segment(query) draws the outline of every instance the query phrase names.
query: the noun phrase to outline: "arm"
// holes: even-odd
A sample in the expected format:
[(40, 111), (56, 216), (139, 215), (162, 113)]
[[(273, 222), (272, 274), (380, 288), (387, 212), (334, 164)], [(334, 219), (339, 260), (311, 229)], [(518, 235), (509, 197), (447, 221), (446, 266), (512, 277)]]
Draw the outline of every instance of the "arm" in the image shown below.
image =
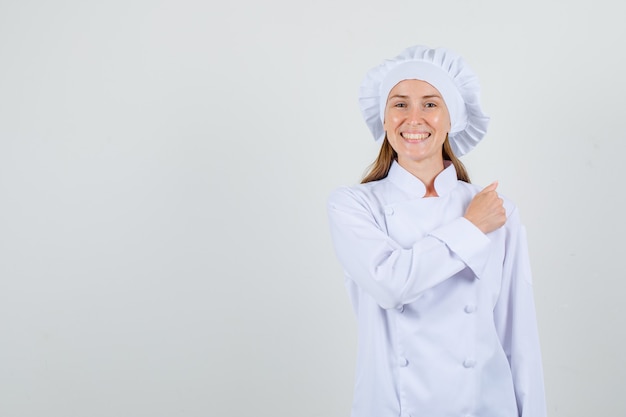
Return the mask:
[(383, 308), (395, 308), (415, 300), (426, 290), (445, 280), (467, 267), (473, 270), (475, 275), (479, 275), (487, 256), (487, 251), (490, 239), (465, 217), (460, 217), (445, 225), (431, 232), (408, 248), (404, 248), (388, 236), (376, 221), (374, 216), (367, 204), (350, 189), (344, 188), (332, 193), (328, 206), (331, 234), (337, 256), (347, 276), (353, 280)]
[(527, 242), (525, 230), (520, 222), (518, 213), (515, 209), (509, 219), (510, 224), (506, 239), (506, 251), (504, 263), (502, 285), (500, 295), (494, 311), (494, 316), (496, 327), (500, 340), (509, 360), (511, 369), (519, 413), (520, 417), (546, 417), (546, 410), (540, 347), (535, 311), (530, 264), (527, 249)]

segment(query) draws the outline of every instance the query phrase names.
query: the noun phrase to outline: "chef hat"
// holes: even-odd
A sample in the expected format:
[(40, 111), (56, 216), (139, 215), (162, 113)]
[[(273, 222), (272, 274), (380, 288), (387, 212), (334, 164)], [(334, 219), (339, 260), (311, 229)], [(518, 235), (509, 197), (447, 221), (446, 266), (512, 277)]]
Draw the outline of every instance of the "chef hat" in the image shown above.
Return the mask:
[(415, 79), (426, 81), (441, 93), (450, 114), (451, 128), (449, 135), (450, 144), (455, 155), (462, 156), (471, 150), (485, 135), (489, 119), (481, 110), (479, 99), (480, 88), (477, 77), (460, 56), (449, 50), (442, 48), (430, 48), (419, 45), (407, 48), (395, 58), (386, 60), (380, 65), (369, 70), (360, 87), (359, 100), (362, 114), (375, 140), (380, 142), (386, 135), (383, 127), (385, 107), (389, 93), (394, 86), (402, 80)]

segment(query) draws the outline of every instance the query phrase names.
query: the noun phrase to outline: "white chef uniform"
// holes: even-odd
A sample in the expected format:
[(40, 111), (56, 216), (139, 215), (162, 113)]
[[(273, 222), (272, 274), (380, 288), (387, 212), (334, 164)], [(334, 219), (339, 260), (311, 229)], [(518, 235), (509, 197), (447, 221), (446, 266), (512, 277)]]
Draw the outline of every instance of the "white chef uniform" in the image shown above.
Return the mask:
[(328, 205), (331, 233), (337, 256), (345, 272), (345, 281), (358, 323), (358, 349), (352, 417), (544, 417), (546, 413), (541, 360), (525, 231), (515, 206), (505, 198), (507, 220), (504, 226), (486, 235), (463, 216), (468, 205), (481, 188), (458, 180), (454, 166), (446, 160), (446, 168), (434, 180), (438, 197), (422, 198), (426, 190), (423, 183), (394, 161), (386, 179), (338, 189), (331, 194)]

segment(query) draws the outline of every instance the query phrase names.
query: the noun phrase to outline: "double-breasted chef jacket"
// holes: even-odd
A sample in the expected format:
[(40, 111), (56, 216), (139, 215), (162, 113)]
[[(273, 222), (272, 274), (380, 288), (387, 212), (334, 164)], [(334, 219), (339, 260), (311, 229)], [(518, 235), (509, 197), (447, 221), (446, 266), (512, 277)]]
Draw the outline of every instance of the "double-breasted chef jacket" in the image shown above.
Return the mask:
[(352, 417), (544, 417), (546, 413), (542, 367), (525, 230), (513, 202), (505, 199), (507, 220), (504, 226), (486, 235), (463, 216), (468, 205), (481, 188), (458, 180), (454, 166), (446, 161), (446, 167), (436, 178), (434, 184), (438, 197), (423, 198), (426, 188), (420, 180), (394, 162), (387, 177), (381, 180), (337, 189), (329, 196), (328, 207), (331, 235), (337, 256), (345, 274), (345, 283), (357, 318), (358, 332), (358, 347)]

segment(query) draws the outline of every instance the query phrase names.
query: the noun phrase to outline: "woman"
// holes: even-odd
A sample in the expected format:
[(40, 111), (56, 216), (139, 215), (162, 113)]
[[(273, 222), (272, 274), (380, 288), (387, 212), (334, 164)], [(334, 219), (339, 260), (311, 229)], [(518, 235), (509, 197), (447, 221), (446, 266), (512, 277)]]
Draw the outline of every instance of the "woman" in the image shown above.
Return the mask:
[(333, 191), (328, 202), (331, 235), (358, 322), (358, 352), (352, 417), (432, 417), (455, 416), (506, 417), (542, 417), (546, 414), (540, 352), (525, 232), (514, 204), (496, 194), (497, 182), (482, 189), (470, 184), (465, 168), (458, 158), (473, 148), (484, 136), (488, 122), (479, 105), (479, 86), (475, 75), (461, 57), (446, 49), (414, 46), (369, 71), (360, 89), (361, 111), (375, 139), (382, 142), (380, 154), (361, 184)]

